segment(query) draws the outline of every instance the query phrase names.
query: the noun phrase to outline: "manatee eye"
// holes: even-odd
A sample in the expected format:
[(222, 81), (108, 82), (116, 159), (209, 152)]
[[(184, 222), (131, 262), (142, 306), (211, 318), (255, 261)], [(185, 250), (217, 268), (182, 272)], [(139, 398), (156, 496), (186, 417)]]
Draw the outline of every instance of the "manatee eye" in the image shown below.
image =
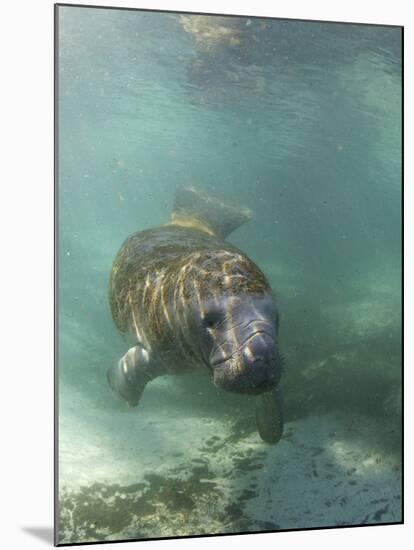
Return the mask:
[(204, 327), (209, 328), (213, 328), (220, 320), (221, 316), (220, 311), (216, 310), (211, 310), (207, 312), (206, 312), (203, 318), (203, 323)]

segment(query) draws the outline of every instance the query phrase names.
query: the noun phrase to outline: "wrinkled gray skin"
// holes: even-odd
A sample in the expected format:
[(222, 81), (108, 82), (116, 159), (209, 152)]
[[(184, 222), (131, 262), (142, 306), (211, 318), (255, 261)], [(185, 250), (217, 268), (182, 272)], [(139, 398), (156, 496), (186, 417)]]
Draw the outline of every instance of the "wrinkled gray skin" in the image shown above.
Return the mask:
[(212, 371), (214, 384), (225, 391), (249, 394), (258, 394), (274, 389), (280, 380), (281, 363), (277, 348), (277, 313), (273, 298), (269, 295), (230, 296), (222, 295), (219, 300), (206, 304), (201, 312), (197, 307), (192, 312), (186, 331), (187, 340), (196, 354)]

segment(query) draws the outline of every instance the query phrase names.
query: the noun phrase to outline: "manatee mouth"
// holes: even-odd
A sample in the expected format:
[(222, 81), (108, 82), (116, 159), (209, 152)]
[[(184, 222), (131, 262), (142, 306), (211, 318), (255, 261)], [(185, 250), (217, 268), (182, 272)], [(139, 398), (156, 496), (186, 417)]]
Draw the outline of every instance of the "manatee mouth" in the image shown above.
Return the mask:
[(227, 392), (250, 395), (258, 395), (273, 390), (278, 384), (279, 377), (275, 374), (273, 375), (267, 372), (258, 374), (256, 373), (249, 375), (239, 372), (235, 375), (229, 371), (229, 367), (225, 366), (223, 367), (218, 367), (214, 373), (214, 384), (221, 389)]

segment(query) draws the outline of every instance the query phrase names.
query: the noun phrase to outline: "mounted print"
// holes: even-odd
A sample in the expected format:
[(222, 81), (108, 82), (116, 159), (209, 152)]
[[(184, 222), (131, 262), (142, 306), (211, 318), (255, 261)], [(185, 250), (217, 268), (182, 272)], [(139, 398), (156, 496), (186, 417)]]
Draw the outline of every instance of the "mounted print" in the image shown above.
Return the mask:
[(55, 8), (56, 52), (56, 370), (55, 541), (57, 545), (357, 526), (402, 523), (401, 401), (402, 319), (402, 27), (83, 6), (59, 4)]

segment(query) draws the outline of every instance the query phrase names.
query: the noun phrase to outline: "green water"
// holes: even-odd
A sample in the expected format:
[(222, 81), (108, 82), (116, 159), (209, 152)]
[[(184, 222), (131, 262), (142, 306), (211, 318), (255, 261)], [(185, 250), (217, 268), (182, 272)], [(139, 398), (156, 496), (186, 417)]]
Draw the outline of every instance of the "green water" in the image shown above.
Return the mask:
[[(59, 404), (60, 542), (130, 539), (399, 521), (401, 318), (401, 28), (244, 18), (211, 18), (165, 13), (62, 7), (58, 8), (58, 298)], [(283, 379), (287, 437), (271, 450), (258, 440), (252, 422), (252, 399), (218, 391), (207, 378), (187, 376), (157, 380), (149, 386), (138, 409), (126, 410), (109, 392), (104, 373), (128, 348), (112, 321), (106, 295), (112, 260), (127, 235), (168, 222), (176, 188), (183, 184), (195, 184), (233, 204), (249, 206), (256, 216), (228, 237), (263, 269), (276, 295), (281, 316), (280, 343), (287, 364)], [(310, 486), (294, 486), (294, 469), (277, 478), (274, 459), (288, 451), (289, 432), (294, 434), (299, 457), (294, 467), (309, 464), (309, 454), (300, 459), (301, 430), (310, 421), (323, 454), (353, 437), (373, 465), (353, 479), (352, 465), (326, 461), (317, 475), (336, 483), (351, 475), (350, 486), (370, 494), (360, 513), (350, 514), (355, 495), (326, 505), (326, 515), (282, 516), (284, 502), (265, 501), (260, 488), (265, 478), (282, 485), (293, 510)], [(231, 471), (218, 476), (216, 457), (229, 458)], [(269, 516), (254, 518), (248, 503), (266, 509)], [(193, 437), (200, 455), (189, 457)], [(390, 466), (380, 474), (377, 459)], [(339, 416), (341, 429), (330, 425)]]

